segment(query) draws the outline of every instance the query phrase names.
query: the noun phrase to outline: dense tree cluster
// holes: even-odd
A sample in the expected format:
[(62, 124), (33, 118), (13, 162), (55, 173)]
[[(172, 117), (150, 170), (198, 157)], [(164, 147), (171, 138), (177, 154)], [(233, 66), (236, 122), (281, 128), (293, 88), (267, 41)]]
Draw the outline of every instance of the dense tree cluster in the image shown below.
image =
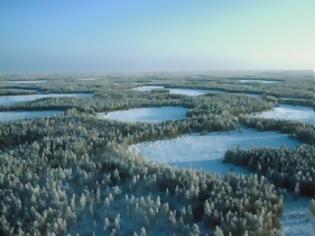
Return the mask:
[(294, 150), (291, 150), (286, 148), (276, 149), (266, 148), (247, 150), (236, 149), (234, 150), (228, 150), (225, 155), (224, 161), (233, 163), (247, 167), (260, 175), (264, 175), (276, 185), (280, 187), (285, 188), (299, 195), (305, 195), (313, 197), (315, 196), (315, 145), (303, 145)]
[[(205, 174), (183, 169), (177, 169), (167, 166), (148, 163), (130, 153), (126, 153), (124, 148), (114, 145), (104, 146), (95, 150), (99, 140), (87, 139), (64, 135), (58, 138), (45, 138), (28, 145), (18, 146), (10, 151), (1, 153), (0, 178), (0, 195), (1, 229), (7, 234), (27, 235), (60, 234), (67, 232), (92, 234), (93, 232), (114, 233), (120, 232), (124, 234), (151, 232), (179, 233), (195, 235), (202, 231), (211, 232), (212, 227), (218, 225), (226, 233), (231, 232), (235, 235), (241, 235), (246, 231), (256, 235), (261, 235), (271, 230), (278, 225), (278, 219), (282, 209), (282, 201), (275, 189), (264, 179), (253, 176), (249, 177), (227, 176), (223, 179), (218, 176)], [(202, 229), (198, 228), (200, 224), (206, 225)]]
[(29, 88), (17, 87), (19, 88), (13, 87), (6, 87), (4, 88), (0, 88), (0, 96), (16, 95), (33, 94), (37, 93), (37, 90), (33, 88), (27, 89)]
[(245, 125), (245, 126), (257, 129), (261, 131), (276, 130), (285, 133), (289, 134), (294, 137), (303, 142), (310, 144), (315, 144), (315, 126), (310, 124), (305, 124), (297, 121), (279, 120), (266, 119), (241, 116), (239, 120), (241, 124)]

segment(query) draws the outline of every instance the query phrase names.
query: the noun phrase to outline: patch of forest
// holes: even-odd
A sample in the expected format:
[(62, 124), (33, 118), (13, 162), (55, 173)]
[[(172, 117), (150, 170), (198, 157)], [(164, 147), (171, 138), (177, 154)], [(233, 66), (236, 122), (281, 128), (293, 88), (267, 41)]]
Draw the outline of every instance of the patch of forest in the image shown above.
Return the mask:
[(290, 136), (295, 138), (305, 143), (311, 144), (315, 145), (315, 126), (310, 124), (305, 124), (297, 121), (281, 120), (276, 120), (260, 118), (256, 118), (245, 116), (240, 116), (239, 119), (240, 123), (248, 127), (258, 129), (256, 130), (267, 131), (276, 130), (285, 133), (289, 134)]
[(283, 148), (277, 149), (265, 148), (246, 150), (236, 149), (227, 151), (224, 158), (224, 162), (231, 162), (238, 165), (244, 166), (257, 173), (257, 174), (266, 176), (269, 180), (277, 186), (284, 188), (298, 195), (305, 195), (311, 197), (315, 196), (315, 145), (303, 145), (294, 150)]

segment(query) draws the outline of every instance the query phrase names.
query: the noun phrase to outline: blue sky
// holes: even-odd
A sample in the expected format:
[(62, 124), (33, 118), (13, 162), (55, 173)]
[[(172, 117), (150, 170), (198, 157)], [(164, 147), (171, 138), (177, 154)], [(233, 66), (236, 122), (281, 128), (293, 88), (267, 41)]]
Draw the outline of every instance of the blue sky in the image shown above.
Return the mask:
[(101, 0), (97, 1), (75, 0), (30, 0), (26, 1), (10, 0), (1, 0), (0, 5), (0, 72), (92, 72), (125, 71), (182, 70), (286, 69), (313, 69), (315, 65), (315, 0), (262, 1), (240, 0), (236, 1), (230, 0), (211, 1), (207, 0), (194, 1), (176, 0)]

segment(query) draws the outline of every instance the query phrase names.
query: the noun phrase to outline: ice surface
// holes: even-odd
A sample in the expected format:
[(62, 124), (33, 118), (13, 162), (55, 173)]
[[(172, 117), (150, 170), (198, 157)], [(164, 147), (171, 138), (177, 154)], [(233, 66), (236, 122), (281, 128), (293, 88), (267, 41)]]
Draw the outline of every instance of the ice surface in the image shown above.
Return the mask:
[(143, 86), (139, 87), (133, 88), (133, 90), (144, 92), (149, 92), (153, 90), (162, 89), (164, 89), (164, 86)]
[(0, 106), (7, 105), (12, 105), (18, 103), (35, 101), (36, 100), (46, 98), (66, 97), (72, 97), (77, 98), (91, 96), (94, 94), (90, 93), (63, 93), (65, 94), (59, 93), (53, 93), (49, 94), (40, 94), (20, 95), (14, 95), (4, 96), (0, 96)]
[(38, 83), (44, 83), (48, 81), (46, 80), (14, 80), (10, 81), (6, 81), (6, 83), (12, 83), (21, 84), (19, 83), (23, 84), (27, 84)]
[(137, 87), (132, 89), (135, 90), (144, 92), (148, 92), (154, 90), (160, 89), (169, 91), (169, 93), (174, 94), (190, 96), (195, 96), (204, 95), (210, 93), (214, 94), (217, 93), (223, 93), (224, 91), (212, 89), (201, 89), (183, 88), (166, 88), (163, 86), (140, 86), (142, 87)]
[(138, 108), (125, 110), (110, 112), (106, 114), (107, 113), (99, 113), (98, 112), (97, 117), (103, 119), (110, 119), (127, 122), (145, 122), (156, 123), (165, 121), (170, 120), (176, 120), (185, 119), (187, 111), (187, 109), (183, 107), (181, 107), (163, 106), (165, 107), (158, 107)]
[(280, 82), (278, 81), (268, 80), (252, 79), (247, 79), (249, 80), (245, 79), (247, 80), (239, 80), (241, 84), (242, 83), (257, 83), (270, 84)]
[(315, 236), (315, 217), (310, 214), (309, 205), (310, 207), (310, 198), (304, 197), (295, 197), (291, 194), (287, 193), (284, 198), (284, 208), (283, 215), (281, 221), (283, 235), (288, 236)]
[(209, 172), (216, 172), (221, 174), (222, 175), (230, 172), (239, 173), (246, 175), (250, 174), (251, 172), (247, 169), (243, 167), (234, 165), (235, 164), (229, 163), (224, 163), (223, 164), (222, 159), (214, 159), (214, 160), (194, 161), (177, 162), (167, 163), (171, 165), (182, 168), (186, 168), (200, 171)]
[[(172, 94), (182, 95), (189, 96), (198, 96), (208, 94), (213, 94), (230, 93), (228, 92), (223, 90), (217, 89), (202, 89), (182, 88), (166, 88), (162, 86), (143, 86), (139, 87), (133, 88), (133, 90), (144, 92), (149, 92), (153, 90), (161, 89), (163, 90), (167, 90)], [(257, 94), (246, 92), (242, 92), (244, 93), (236, 93), (234, 94), (241, 94), (251, 97), (260, 98), (261, 96)]]
[(82, 78), (77, 80), (84, 81), (93, 81), (97, 79), (95, 78)]
[(12, 121), (22, 119), (30, 119), (47, 117), (51, 117), (63, 114), (64, 111), (60, 110), (51, 110), (47, 111), (11, 111), (5, 112), (1, 111), (0, 114), (0, 122)]
[(198, 89), (174, 88), (166, 88), (171, 94), (175, 94), (189, 96), (195, 96), (204, 95), (210, 93), (223, 93), (223, 91), (213, 90)]
[(276, 107), (269, 111), (265, 111), (265, 112), (255, 114), (254, 116), (269, 119), (273, 119), (299, 121), (310, 124), (315, 124), (315, 112), (312, 108), (303, 106), (283, 105), (279, 105), (281, 106)]
[(195, 168), (199, 170), (202, 169), (206, 171), (215, 171), (225, 175), (231, 168), (244, 172), (244, 168), (238, 168), (230, 164), (229, 165), (221, 161), (227, 149), (235, 148), (239, 146), (240, 148), (263, 147), (263, 146), (274, 147), (286, 146), (291, 147), (295, 147), (300, 143), (297, 141), (289, 138), (287, 135), (276, 132), (269, 131), (267, 132), (260, 132), (250, 129), (244, 129), (240, 131), (220, 132), (211, 132), (206, 135), (192, 134), (176, 138), (177, 139), (162, 140), (151, 142), (146, 142), (133, 145), (130, 148), (141, 154), (142, 156), (148, 160), (158, 162), (169, 163), (183, 167), (188, 167)]

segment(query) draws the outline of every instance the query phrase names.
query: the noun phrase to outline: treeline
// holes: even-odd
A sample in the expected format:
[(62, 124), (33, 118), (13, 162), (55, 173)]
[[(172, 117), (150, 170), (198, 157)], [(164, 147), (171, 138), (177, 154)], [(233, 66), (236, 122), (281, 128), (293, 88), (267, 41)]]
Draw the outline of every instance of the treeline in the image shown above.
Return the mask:
[[(210, 88), (216, 88), (232, 92), (244, 92), (258, 94), (267, 94), (278, 98), (283, 97), (309, 100), (314, 99), (314, 81), (312, 77), (299, 78), (299, 86), (296, 86), (296, 78), (292, 79), (289, 75), (284, 74), (279, 77), (279, 83), (267, 84), (258, 83), (253, 86), (250, 84), (243, 84), (238, 81), (245, 78), (241, 76), (237, 77), (228, 75), (224, 76), (213, 75), (209, 72), (198, 76), (201, 78), (193, 78), (195, 75), (185, 74), (179, 74), (165, 73), (167, 74), (141, 75), (135, 75), (131, 76), (127, 75), (108, 76), (102, 75), (91, 75), (91, 77), (96, 78), (96, 80), (90, 81), (83, 81), (79, 78), (87, 78), (90, 76), (59, 76), (55, 75), (42, 77), (41, 79), (48, 80), (44, 83), (34, 84), (28, 84), (28, 88), (33, 88), (40, 89), (41, 91), (62, 93), (63, 92), (81, 91), (83, 86), (86, 91), (93, 91), (101, 95), (106, 94), (111, 90), (115, 90), (121, 93), (138, 86), (159, 84), (168, 87)], [(7, 86), (4, 82), (0, 89), (5, 89)], [(263, 80), (268, 80), (268, 76), (267, 74)], [(256, 79), (262, 79), (259, 75)], [(19, 80), (25, 79), (23, 76)], [(269, 80), (274, 80), (273, 78), (269, 78)], [(11, 78), (3, 78), (4, 80)]]
[(19, 95), (36, 94), (37, 91), (34, 89), (13, 89), (15, 88), (11, 89), (4, 89), (0, 87), (0, 100), (2, 95), (3, 96)]
[(238, 165), (245, 166), (260, 175), (264, 175), (273, 183), (277, 186), (288, 189), (290, 191), (294, 192), (298, 195), (304, 195), (314, 197), (315, 195), (315, 145), (303, 145), (294, 150), (292, 150), (285, 148), (276, 149), (266, 148), (247, 150), (236, 149), (227, 151), (224, 158), (224, 162), (231, 162)]
[(241, 116), (239, 120), (241, 124), (242, 124), (248, 127), (257, 129), (261, 131), (269, 131), (273, 130), (278, 131), (289, 134), (293, 137), (305, 143), (311, 144), (315, 144), (315, 127), (314, 125), (306, 124), (299, 122), (295, 121), (279, 120), (266, 119)]
[[(124, 139), (128, 141), (131, 134), (140, 137), (133, 140), (139, 141), (150, 140), (161, 138), (174, 137), (185, 133), (194, 132), (220, 131), (234, 129), (239, 121), (235, 118), (240, 114), (249, 113), (264, 110), (272, 105), (266, 102), (242, 96), (225, 95), (195, 98), (185, 98), (178, 96), (176, 98), (164, 100), (157, 95), (149, 95), (150, 99), (145, 98), (130, 100), (125, 104), (119, 95), (112, 97), (112, 101), (121, 101), (119, 102), (107, 103), (107, 109), (128, 108), (143, 106), (159, 106), (163, 105), (184, 106), (189, 108), (186, 119), (178, 121), (170, 121), (159, 124), (146, 124), (140, 123), (130, 124), (106, 120), (97, 120), (94, 116), (94, 109), (87, 111), (79, 109), (67, 109), (65, 117), (18, 121), (0, 124), (0, 147), (2, 147), (19, 144), (30, 143), (40, 138), (51, 135), (61, 136), (65, 133), (73, 133), (76, 127), (83, 127), (101, 134), (105, 139), (120, 140)], [(35, 101), (34, 104), (46, 103), (44, 104), (51, 106), (51, 102), (56, 102), (71, 101), (71, 106), (76, 106), (76, 102), (88, 103), (91, 98), (81, 99), (65, 98), (59, 99), (47, 99)], [(29, 109), (44, 109), (43, 105), (32, 107), (32, 103), (15, 107), (23, 110), (25, 105)]]
[(31, 102), (17, 104), (9, 106), (5, 106), (1, 107), (1, 110), (23, 110), (36, 109), (40, 110), (56, 108), (56, 107), (66, 109), (70, 107), (75, 108), (81, 111), (90, 112), (103, 112), (140, 107), (157, 106), (166, 106), (170, 105), (177, 106), (184, 106), (188, 108), (202, 109), (211, 108), (209, 112), (217, 114), (221, 113), (225, 111), (235, 115), (236, 114), (256, 112), (268, 109), (272, 107), (272, 103), (242, 95), (236, 94), (221, 94), (205, 96), (190, 97), (162, 92), (143, 93), (131, 90), (118, 88), (109, 86), (111, 87), (101, 91), (95, 90), (95, 96), (82, 98), (61, 98), (47, 98), (38, 100)]
[[(228, 106), (224, 104), (225, 108), (217, 106), (213, 109), (210, 107), (208, 108), (200, 107), (190, 110), (186, 119), (178, 121), (169, 121), (155, 124), (145, 123), (125, 123), (109, 120), (99, 120), (94, 115), (79, 111), (75, 109), (67, 110), (64, 117), (36, 119), (34, 120), (23, 120), (0, 124), (0, 149), (16, 145), (30, 143), (45, 137), (58, 137), (67, 134), (76, 135), (80, 136), (97, 135), (101, 137), (106, 141), (111, 140), (120, 143), (130, 143), (174, 137), (184, 134), (194, 132), (222, 131), (234, 129), (237, 125), (237, 118), (229, 113)], [(197, 111), (200, 111), (200, 115), (196, 114)], [(207, 108), (209, 111), (205, 112)]]
[[(298, 105), (312, 107), (315, 109), (315, 100), (313, 99), (302, 99), (286, 98), (280, 98), (279, 97), (278, 102), (282, 104), (294, 105)], [(315, 91), (314, 92), (315, 94)]]

